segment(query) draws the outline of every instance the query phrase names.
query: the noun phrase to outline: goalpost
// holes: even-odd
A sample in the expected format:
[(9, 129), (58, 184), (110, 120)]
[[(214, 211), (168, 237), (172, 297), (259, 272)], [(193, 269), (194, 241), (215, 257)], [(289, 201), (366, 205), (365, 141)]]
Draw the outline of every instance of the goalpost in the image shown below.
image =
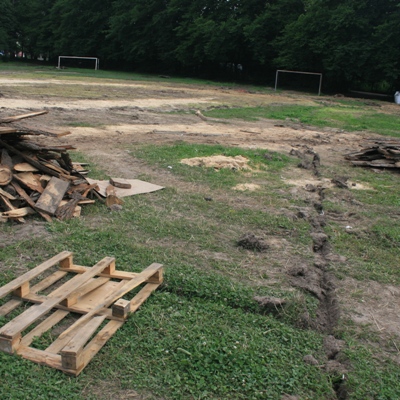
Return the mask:
[(305, 72), (299, 71), (282, 70), (278, 70), (276, 71), (275, 88), (275, 92), (277, 89), (279, 72), (286, 73), (300, 74), (313, 75), (319, 75), (320, 77), (319, 82), (319, 86), (318, 95), (322, 94), (321, 93), (322, 83), (322, 73)]
[(95, 62), (95, 70), (98, 70), (99, 68), (99, 58), (95, 57), (86, 57), (68, 56), (59, 56), (58, 59), (58, 64), (57, 68), (60, 69), (61, 67), (61, 59), (79, 59), (94, 60)]

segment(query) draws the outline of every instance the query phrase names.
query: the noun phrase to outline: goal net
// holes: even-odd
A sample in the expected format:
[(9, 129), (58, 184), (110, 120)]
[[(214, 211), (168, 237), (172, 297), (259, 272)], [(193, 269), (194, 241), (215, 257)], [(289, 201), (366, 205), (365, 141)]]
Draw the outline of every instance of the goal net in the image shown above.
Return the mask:
[(95, 57), (88, 57), (66, 56), (59, 56), (58, 59), (58, 64), (57, 68), (60, 69), (69, 67), (70, 68), (89, 68), (97, 70), (99, 69), (99, 58)]
[(298, 71), (282, 70), (276, 70), (275, 89), (276, 92), (279, 80), (280, 87), (288, 89), (304, 90), (308, 91), (316, 89), (318, 86), (318, 95), (322, 94), (321, 93), (322, 83), (322, 73), (318, 73)]

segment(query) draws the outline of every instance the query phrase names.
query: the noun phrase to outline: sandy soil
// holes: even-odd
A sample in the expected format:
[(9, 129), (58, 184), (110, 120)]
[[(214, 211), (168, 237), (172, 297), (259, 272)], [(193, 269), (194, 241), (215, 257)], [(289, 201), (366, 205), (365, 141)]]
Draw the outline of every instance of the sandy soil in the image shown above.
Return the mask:
[[(124, 145), (150, 143), (154, 144), (169, 143), (182, 140), (192, 143), (204, 143), (253, 148), (263, 148), (288, 154), (293, 148), (303, 151), (311, 148), (320, 155), (322, 163), (328, 166), (343, 162), (343, 153), (357, 150), (370, 135), (361, 132), (351, 133), (333, 129), (316, 129), (291, 121), (262, 120), (255, 122), (201, 118), (195, 114), (195, 110), (204, 110), (208, 107), (224, 107), (230, 105), (254, 105), (292, 103), (312, 104), (322, 99), (288, 93), (284, 95), (252, 93), (245, 90), (224, 88), (175, 86), (169, 83), (127, 83), (106, 81), (100, 85), (96, 82), (76, 80), (27, 80), (6, 76), (0, 76), (0, 116), (15, 115), (35, 110), (48, 109), (50, 114), (24, 122), (30, 126), (34, 125), (58, 131), (71, 130), (71, 135), (58, 139), (57, 144), (74, 144), (78, 150), (95, 159), (98, 164), (112, 176), (124, 178), (135, 178), (139, 173), (153, 174), (152, 169), (141, 162), (126, 156)], [(400, 319), (396, 310), (400, 310), (400, 289), (393, 286), (347, 279), (338, 284), (339, 302), (344, 314), (361, 327), (366, 325), (380, 335), (398, 337), (400, 330)], [(308, 184), (325, 187), (331, 185), (330, 179), (314, 177), (309, 171), (300, 170), (283, 178), (297, 190), (305, 192), (304, 187)], [(24, 89), (31, 90), (33, 86), (43, 87), (43, 95), (24, 94)], [(166, 173), (163, 177), (163, 185), (174, 184), (174, 178)], [(86, 98), (78, 90), (83, 86), (90, 89), (91, 95)], [(390, 112), (395, 106), (382, 104), (380, 110)], [(75, 90), (71, 95), (63, 96), (61, 91), (66, 89)], [(361, 183), (356, 183), (352, 189), (368, 189)], [(92, 127), (71, 127), (70, 124), (86, 124)], [(249, 186), (237, 190), (253, 190), (249, 181)], [(54, 91), (55, 95), (45, 95), (46, 91)], [(26, 228), (19, 228), (22, 234), (26, 234)], [(362, 293), (358, 299), (353, 293)], [(324, 98), (324, 102), (329, 102), (330, 98)]]

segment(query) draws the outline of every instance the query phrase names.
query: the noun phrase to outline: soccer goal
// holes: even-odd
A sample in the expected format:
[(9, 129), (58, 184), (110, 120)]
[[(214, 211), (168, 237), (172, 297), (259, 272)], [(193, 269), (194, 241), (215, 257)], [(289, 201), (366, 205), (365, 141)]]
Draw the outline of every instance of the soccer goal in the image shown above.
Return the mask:
[(58, 67), (56, 68), (61, 69), (62, 67), (61, 62), (63, 59), (67, 59), (86, 60), (93, 60), (94, 62), (94, 69), (97, 70), (99, 69), (99, 58), (95, 57), (86, 57), (68, 56), (59, 56), (58, 59)]
[(318, 95), (322, 94), (321, 93), (322, 83), (322, 73), (305, 72), (301, 71), (280, 70), (279, 70), (276, 71), (275, 88), (275, 92), (277, 89), (278, 85), (278, 81), (279, 73), (298, 74), (302, 74), (308, 76), (313, 76), (311, 75), (318, 76), (319, 76), (319, 80)]

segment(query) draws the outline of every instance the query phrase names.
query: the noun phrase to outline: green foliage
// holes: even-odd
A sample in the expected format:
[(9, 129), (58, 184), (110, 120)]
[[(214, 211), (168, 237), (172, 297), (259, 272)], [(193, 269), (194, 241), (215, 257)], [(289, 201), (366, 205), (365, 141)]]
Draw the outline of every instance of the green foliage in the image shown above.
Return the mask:
[(350, 86), (372, 90), (384, 89), (388, 92), (398, 89), (400, 65), (400, 40), (397, 30), (400, 20), (400, 9), (395, 1), (380, 2), (368, 0), (354, 1), (348, 0), (323, 2), (319, 1), (286, 0), (263, 2), (255, 1), (235, 2), (172, 0), (167, 2), (160, 0), (103, 0), (95, 2), (85, 2), (78, 0), (0, 0), (0, 51), (22, 52), (32, 60), (41, 54), (53, 61), (61, 54), (73, 54), (79, 56), (96, 56), (101, 58), (102, 67), (129, 69), (139, 68), (143, 70), (211, 77), (221, 79), (273, 82), (276, 68), (323, 72), (325, 89), (344, 91)]
[(398, 364), (391, 360), (385, 357), (378, 359), (371, 350), (357, 343), (349, 337), (346, 337), (349, 348), (344, 351), (344, 355), (351, 364), (352, 368), (359, 372), (356, 374), (350, 373), (347, 377), (346, 387), (349, 389), (349, 399), (356, 400), (372, 399), (381, 400), (392, 400), (400, 397), (400, 386), (398, 380)]

